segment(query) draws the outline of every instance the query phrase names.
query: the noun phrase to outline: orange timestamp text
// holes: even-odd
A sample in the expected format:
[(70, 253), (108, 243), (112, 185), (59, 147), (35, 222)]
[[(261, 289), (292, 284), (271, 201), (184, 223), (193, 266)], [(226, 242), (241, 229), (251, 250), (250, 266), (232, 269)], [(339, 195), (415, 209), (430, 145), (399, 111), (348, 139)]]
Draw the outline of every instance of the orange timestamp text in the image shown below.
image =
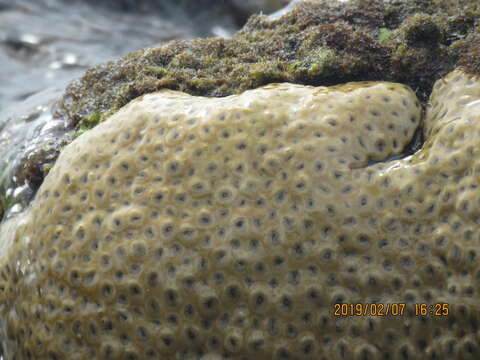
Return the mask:
[(433, 316), (437, 317), (442, 316), (448, 316), (449, 314), (449, 304), (447, 303), (439, 303), (431, 304), (422, 303), (418, 304), (414, 304), (415, 306), (415, 315), (418, 316)]
[(354, 304), (340, 303), (335, 303), (334, 308), (333, 315), (338, 317), (353, 316), (403, 316), (405, 312), (406, 303), (359, 303)]
[[(339, 317), (358, 316), (401, 316), (405, 315), (407, 304), (405, 303), (334, 303), (333, 316)], [(437, 303), (433, 304), (419, 303), (413, 304), (412, 312), (416, 316), (431, 316), (433, 317), (448, 316), (450, 312), (448, 303)]]

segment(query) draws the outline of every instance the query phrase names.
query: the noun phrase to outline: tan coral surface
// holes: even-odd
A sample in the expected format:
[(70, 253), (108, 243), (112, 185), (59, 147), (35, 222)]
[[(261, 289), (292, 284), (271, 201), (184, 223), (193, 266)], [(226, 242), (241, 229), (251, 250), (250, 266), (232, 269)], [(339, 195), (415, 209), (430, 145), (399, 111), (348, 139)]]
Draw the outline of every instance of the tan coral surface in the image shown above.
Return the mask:
[[(401, 151), (411, 139), (421, 119), (421, 108), (413, 92), (403, 85), (391, 83), (356, 83), (326, 89), (278, 83), (225, 98), (201, 98), (167, 90), (141, 97), (66, 147), (43, 183), (28, 213), (2, 227), (0, 247), (0, 337), (7, 359), (220, 359), (479, 359), (480, 211), (479, 189), (480, 81), (456, 71), (436, 83), (425, 122), (426, 143), (421, 151), (405, 159), (366, 166), (372, 160), (381, 160)], [(406, 303), (403, 315), (334, 317), (334, 303), (365, 304), (391, 304)], [(415, 316), (415, 304), (448, 304), (449, 315)]]

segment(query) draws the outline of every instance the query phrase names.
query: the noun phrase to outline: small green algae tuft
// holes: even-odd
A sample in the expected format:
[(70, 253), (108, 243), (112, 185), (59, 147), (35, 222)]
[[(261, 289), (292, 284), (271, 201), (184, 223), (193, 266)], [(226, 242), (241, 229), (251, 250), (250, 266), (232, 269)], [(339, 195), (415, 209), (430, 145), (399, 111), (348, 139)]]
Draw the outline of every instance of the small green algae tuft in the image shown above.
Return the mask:
[(307, 72), (309, 76), (313, 77), (317, 76), (324, 76), (332, 71), (335, 65), (335, 57), (336, 59), (335, 53), (332, 49), (326, 48), (327, 49), (320, 48), (311, 53), (308, 60), (311, 64)]
[(102, 115), (97, 110), (89, 115), (81, 119), (78, 124), (74, 133), (73, 134), (74, 139), (89, 130), (95, 127), (101, 121), (102, 117)]
[(392, 31), (386, 28), (381, 28), (379, 29), (378, 40), (381, 45), (387, 46), (395, 36), (395, 33)]

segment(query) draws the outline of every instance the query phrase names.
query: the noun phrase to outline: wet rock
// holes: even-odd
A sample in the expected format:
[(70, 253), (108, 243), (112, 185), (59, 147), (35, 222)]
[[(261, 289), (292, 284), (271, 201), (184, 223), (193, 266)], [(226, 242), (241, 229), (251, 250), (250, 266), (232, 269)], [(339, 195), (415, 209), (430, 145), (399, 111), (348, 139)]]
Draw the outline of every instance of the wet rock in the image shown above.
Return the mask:
[[(418, 0), (418, 6), (405, 8), (403, 3), (387, 3), (377, 0), (355, 0), (350, 2), (328, 1), (298, 2), (292, 10), (273, 20), (264, 16), (253, 16), (242, 30), (231, 39), (203, 39), (173, 42), (161, 47), (141, 50), (117, 61), (102, 64), (90, 69), (83, 77), (69, 86), (59, 109), (60, 113), (78, 123), (85, 117), (96, 111), (109, 114), (138, 96), (164, 88), (185, 91), (193, 95), (225, 96), (268, 83), (285, 81), (313, 85), (329, 85), (349, 81), (372, 80), (391, 80), (405, 82), (415, 90), (422, 100), (426, 100), (434, 81), (454, 68), (458, 62), (464, 64), (467, 72), (476, 73), (475, 67), (477, 63), (466, 55), (479, 49), (472, 43), (463, 45), (468, 49), (459, 50), (457, 42), (447, 45), (442, 42), (443, 37), (413, 25), (422, 23), (415, 11), (421, 8), (432, 24), (438, 24), (438, 28), (444, 29), (450, 15), (480, 14), (475, 1), (464, 1), (464, 5), (439, 6), (437, 10)], [(438, 46), (420, 47), (415, 43), (415, 36), (436, 42)], [(395, 17), (399, 22), (398, 27), (387, 28), (393, 9), (399, 10)], [(476, 27), (470, 28), (466, 24), (467, 37), (477, 32)]]
[(53, 109), (59, 98), (63, 89), (55, 88), (50, 88), (30, 97), (22, 103), (13, 104), (0, 115), (0, 201), (4, 217), (8, 217), (21, 211), (29, 202), (42, 182), (49, 168), (54, 162), (61, 148), (68, 142), (67, 137), (68, 126), (65, 120), (52, 117)]

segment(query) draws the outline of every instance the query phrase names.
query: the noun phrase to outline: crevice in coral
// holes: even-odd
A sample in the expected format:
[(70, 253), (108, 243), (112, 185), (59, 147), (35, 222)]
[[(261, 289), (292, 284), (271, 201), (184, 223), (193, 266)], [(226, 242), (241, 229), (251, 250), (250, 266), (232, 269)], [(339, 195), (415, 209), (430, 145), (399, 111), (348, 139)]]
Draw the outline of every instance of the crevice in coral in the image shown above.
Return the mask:
[(425, 141), (423, 133), (423, 124), (421, 123), (417, 128), (411, 140), (404, 148), (400, 153), (395, 154), (391, 155), (384, 159), (378, 160), (370, 160), (365, 167), (368, 167), (380, 163), (384, 163), (397, 160), (401, 160), (414, 154), (421, 149)]

